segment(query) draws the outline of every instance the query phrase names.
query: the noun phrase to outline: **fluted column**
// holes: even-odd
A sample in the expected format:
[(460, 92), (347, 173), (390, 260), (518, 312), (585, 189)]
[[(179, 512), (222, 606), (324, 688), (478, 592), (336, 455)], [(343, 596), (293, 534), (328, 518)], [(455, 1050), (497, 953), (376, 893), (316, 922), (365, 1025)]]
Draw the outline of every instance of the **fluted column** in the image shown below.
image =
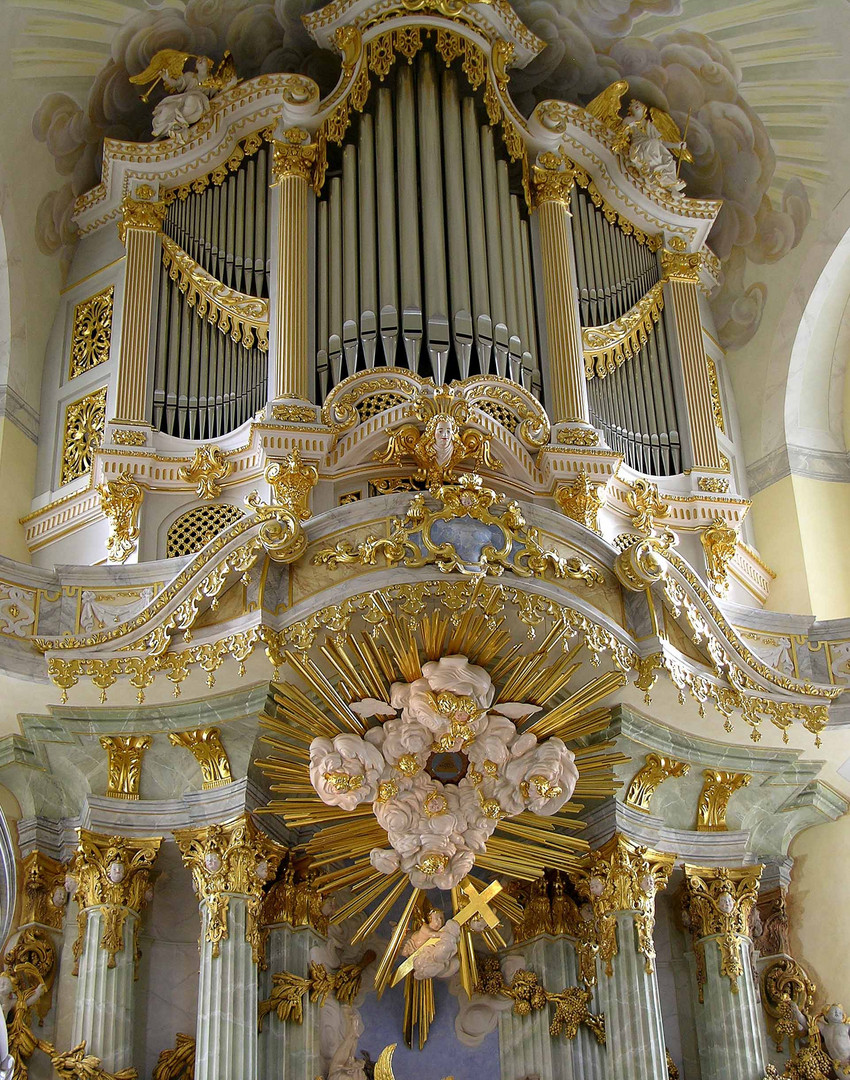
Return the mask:
[(589, 425), (589, 412), (578, 309), (577, 292), (572, 260), (569, 200), (574, 178), (572, 168), (564, 158), (551, 153), (541, 154), (533, 170), (533, 194), (538, 216), (543, 275), (549, 371), (549, 383), (551, 390), (550, 412), (555, 423)]
[(762, 867), (758, 865), (732, 869), (686, 865), (685, 913), (693, 938), (699, 1003), (696, 1007), (697, 1034), (703, 1080), (722, 1080), (733, 1076), (738, 1080), (762, 1080), (767, 1061), (762, 1012), (752, 965), (752, 943), (749, 937), (749, 915), (758, 897), (758, 885)]
[(676, 322), (686, 402), (688, 412), (694, 468), (721, 469), (722, 465), (717, 441), (707, 360), (705, 354), (698, 299), (700, 254), (676, 250), (662, 250), (661, 255), (662, 273), (669, 283), (668, 287)]
[(116, 395), (112, 416), (115, 420), (126, 423), (148, 424), (149, 420), (146, 409), (147, 381), (155, 278), (160, 258), (160, 234), (167, 208), (151, 184), (140, 181), (122, 203), (122, 219), (119, 225), (119, 232), (126, 251), (124, 288), (121, 312), (121, 326)]
[(151, 895), (150, 872), (161, 844), (161, 838), (126, 838), (104, 836), (80, 829), (78, 849), (73, 858), (70, 871), (76, 885), (75, 898), (79, 907), (78, 924), (79, 935), (74, 947), (77, 981), (72, 1041), (75, 1046), (85, 1040), (87, 1052), (99, 1057), (106, 1072), (118, 1072), (132, 1065), (134, 1015), (134, 987), (138, 951), (137, 938), (142, 912)]
[(309, 134), (299, 127), (286, 130), (283, 140), (274, 142), (272, 191), (273, 218), (277, 223), (273, 256), (273, 311), (272, 362), (269, 366), (269, 399), (292, 398), (309, 399), (308, 317), (308, 188), (316, 176), (318, 153), (317, 144), (309, 141)]
[(195, 1080), (256, 1080), (258, 1067), (257, 1011), (257, 967), (261, 945), (258, 912), (264, 884), (273, 877), (284, 851), (260, 831), (247, 815), (232, 822), (199, 829), (174, 832), (186, 865), (191, 869), (196, 893), (200, 899), (201, 923), (199, 989), (196, 1041)]
[(674, 861), (673, 857), (633, 845), (622, 836), (616, 835), (599, 850), (591, 853), (589, 866), (577, 883), (580, 891), (592, 904), (599, 950), (600, 973), (597, 1000), (606, 1020), (606, 1076), (613, 1080), (628, 1076), (630, 1080), (667, 1080), (666, 1056), (653, 939), (656, 893), (665, 887)]

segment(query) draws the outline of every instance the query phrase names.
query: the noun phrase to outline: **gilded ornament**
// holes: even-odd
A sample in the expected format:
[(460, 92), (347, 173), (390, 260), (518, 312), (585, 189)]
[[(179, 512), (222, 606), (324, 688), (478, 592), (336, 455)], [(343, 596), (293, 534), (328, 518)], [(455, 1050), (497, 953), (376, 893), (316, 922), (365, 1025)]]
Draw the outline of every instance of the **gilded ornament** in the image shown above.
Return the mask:
[(652, 796), (660, 785), (667, 779), (684, 777), (690, 772), (690, 765), (655, 753), (648, 753), (644, 764), (634, 776), (628, 788), (625, 801), (628, 805), (649, 813)]
[(631, 522), (636, 530), (646, 536), (652, 535), (656, 525), (656, 519), (665, 517), (669, 512), (669, 504), (664, 502), (660, 496), (657, 485), (643, 478), (637, 478), (632, 484), (627, 496), (628, 505), (635, 512)]
[[(161, 838), (129, 838), (103, 836), (80, 828), (78, 847), (68, 869), (76, 884), (75, 899), (82, 916), (89, 908), (100, 908), (103, 918), (103, 930), (100, 947), (109, 953), (108, 967), (114, 967), (116, 954), (124, 950), (124, 924), (129, 913), (141, 914), (149, 898), (151, 880), (150, 873), (162, 842)], [(79, 927), (77, 943), (81, 955), (85, 923), (84, 917)]]
[(128, 1068), (112, 1074), (102, 1067), (101, 1060), (94, 1055), (86, 1053), (86, 1042), (84, 1041), (70, 1051), (60, 1052), (49, 1043), (39, 1039), (39, 1048), (47, 1053), (59, 1080), (137, 1080), (138, 1074), (134, 1068)]
[(559, 154), (547, 151), (539, 155), (536, 162), (532, 167), (531, 184), (534, 205), (538, 207), (546, 203), (555, 203), (565, 208), (568, 213), (572, 188), (575, 181), (575, 171), (572, 164), (563, 153)]
[(566, 427), (558, 430), (557, 439), (559, 445), (592, 447), (598, 445), (600, 440), (599, 433), (592, 428), (586, 427)]
[(217, 824), (199, 829), (175, 830), (174, 835), (186, 865), (191, 869), (196, 893), (206, 908), (206, 939), (212, 946), (212, 957), (219, 957), (221, 941), (228, 937), (228, 909), (231, 895), (246, 899), (246, 941), (251, 944), (254, 961), (259, 962), (261, 951), (261, 939), (257, 916), (264, 885), (274, 877), (285, 851), (256, 827), (251, 817), (246, 815), (226, 824)]
[(272, 170), (273, 186), (280, 184), (284, 179), (293, 178), (300, 179), (308, 183), (314, 183), (316, 179), (316, 167), (319, 156), (317, 143), (311, 142), (309, 133), (302, 128), (294, 127), (284, 132), (284, 141), (274, 140)]
[(633, 536), (629, 538), (632, 542), (615, 557), (614, 570), (621, 584), (631, 591), (644, 591), (664, 578), (666, 571), (666, 558), (669, 554), (670, 546), (675, 540), (674, 534), (666, 532), (660, 537), (649, 536), (645, 537)]
[(702, 256), (699, 252), (691, 253), (662, 249), (661, 258), (662, 274), (665, 280), (694, 284), (698, 284), (700, 268), (702, 264)]
[(198, 497), (205, 500), (212, 500), (221, 494), (221, 487), (219, 482), (227, 478), (233, 472), (233, 463), (227, 460), (219, 447), (207, 444), (196, 448), (191, 464), (182, 467), (177, 471), (180, 479), (191, 484), (195, 484)]
[(269, 305), (267, 300), (238, 292), (216, 279), (168, 236), (163, 234), (161, 238), (163, 264), (170, 278), (185, 296), (187, 305), (194, 309), (199, 318), (204, 319), (248, 350), (255, 346), (262, 351), (268, 351)]
[(728, 573), (730, 564), (736, 553), (738, 537), (737, 531), (722, 518), (718, 517), (699, 535), (705, 554), (707, 575), (714, 592), (722, 597), (729, 589)]
[[(717, 369), (715, 361), (710, 357), (706, 356), (706, 362), (713, 414), (715, 425), (723, 434), (726, 430), (722, 407)], [(728, 472), (728, 460), (726, 466)]]
[(755, 947), (763, 957), (791, 953), (789, 938), (789, 922), (785, 888), (781, 887), (774, 889), (760, 892), (758, 902), (753, 917), (753, 925), (751, 934)]
[(669, 1049), (665, 1048), (668, 1080), (680, 1080), (680, 1073), (678, 1068), (675, 1064), (670, 1053)]
[(716, 940), (720, 953), (720, 972), (729, 978), (732, 992), (739, 993), (738, 979), (744, 973), (740, 953), (749, 932), (750, 913), (758, 898), (758, 886), (763, 866), (756, 865), (733, 869), (722, 867), (700, 867), (686, 864), (684, 868), (686, 881), (684, 901), (686, 916), (694, 941), (694, 948), (703, 954), (702, 963), (698, 967), (699, 999), (703, 1000), (705, 938)]
[(100, 498), (101, 510), (110, 522), (110, 531), (107, 543), (107, 552), (109, 561), (123, 563), (136, 548), (139, 532), (138, 520), (143, 497), (143, 489), (130, 473), (122, 471), (116, 479), (100, 484), (97, 489)]
[(100, 446), (106, 422), (106, 408), (107, 388), (103, 387), (68, 405), (65, 412), (65, 419), (60, 484), (66, 484), (85, 475), (91, 471), (94, 451)]
[(337, 27), (334, 36), (334, 43), (341, 54), (343, 75), (347, 78), (351, 77), (362, 52), (362, 35), (359, 29), (353, 25), (345, 25)]
[(605, 484), (592, 482), (585, 470), (580, 470), (576, 478), (568, 483), (556, 486), (555, 499), (564, 514), (588, 528), (598, 532), (598, 514), (604, 503)]
[(425, 390), (416, 397), (414, 407), (418, 418), (425, 423), (424, 433), (414, 424), (407, 424), (390, 432), (386, 450), (375, 452), (374, 459), (384, 464), (402, 465), (411, 456), (419, 468), (414, 478), (426, 483), (429, 488), (453, 481), (461, 461), (470, 461), (474, 468), (500, 469), (502, 464), (492, 458), (490, 452), (490, 437), (464, 426), (469, 419), (470, 403), (466, 393), (461, 387), (439, 386), (432, 396)]
[[(403, 519), (392, 519), (388, 538), (370, 536), (356, 547), (348, 540), (314, 554), (313, 562), (335, 568), (346, 564), (375, 565), (378, 555), (382, 555), (389, 565), (401, 564), (410, 568), (436, 564), (441, 571), (473, 575), (501, 575), (506, 569), (522, 577), (544, 577), (549, 570), (557, 579), (580, 579), (590, 588), (605, 581), (600, 572), (576, 556), (562, 556), (540, 546), (538, 529), (527, 526), (518, 504), (484, 486), (479, 476), (473, 474), (460, 476), (458, 484), (444, 484), (431, 491), (440, 508), (434, 512), (427, 508), (423, 492), (414, 496)], [(489, 543), (482, 543), (476, 555), (458, 552), (444, 524), (468, 518), (492, 527)]]
[(648, 340), (660, 318), (664, 306), (663, 294), (664, 282), (659, 282), (651, 288), (621, 317), (605, 325), (583, 328), (582, 333), (583, 351), (586, 377), (590, 379), (594, 377), (604, 378), (636, 355)]
[(68, 378), (74, 378), (109, 360), (113, 313), (114, 285), (109, 287), (75, 306), (71, 337), (71, 354)]
[[(57, 959), (56, 950), (50, 934), (40, 926), (28, 925), (19, 930), (14, 936), (13, 943), (5, 955), (5, 967), (3, 973), (10, 980), (13, 990), (27, 988), (25, 1006), (27, 1013), (34, 1004), (41, 1026), (52, 1005), (54, 983), (57, 970)], [(40, 992), (34, 993), (29, 985), (33, 981)]]
[(729, 493), (730, 482), (728, 477), (700, 477), (698, 481), (698, 489), (702, 492), (718, 494)]
[(283, 971), (272, 975), (272, 990), (269, 998), (258, 1003), (258, 1030), (262, 1033), (264, 1020), (270, 1013), (275, 1012), (280, 1022), (293, 1022), (300, 1025), (303, 1021), (303, 1004), (305, 996), (321, 1008), (331, 993), (340, 1004), (351, 1006), (360, 991), (363, 972), (376, 958), (374, 951), (368, 949), (357, 963), (343, 964), (335, 971), (330, 972), (321, 964), (310, 962), (308, 978)]
[(67, 899), (67, 895), (64, 885), (66, 869), (63, 864), (39, 851), (34, 850), (21, 863), (22, 891), (20, 922), (21, 927), (34, 922), (58, 930), (62, 928)]
[(265, 470), (265, 478), (272, 490), (273, 499), (275, 504), (282, 507), (300, 521), (307, 521), (312, 515), (309, 505), (309, 494), (318, 481), (318, 472), (315, 466), (306, 464), (302, 460), (300, 452), (297, 448), (283, 462), (275, 461), (268, 464)]
[(178, 1032), (176, 1036), (176, 1042), (173, 1048), (163, 1050), (160, 1054), (153, 1072), (153, 1080), (194, 1080), (196, 1047), (195, 1037)]
[(99, 741), (108, 754), (108, 782), (106, 794), (111, 797), (133, 801), (139, 799), (139, 787), (143, 754), (150, 746), (152, 741), (151, 736), (102, 736)]
[(145, 446), (147, 442), (147, 437), (145, 431), (141, 430), (124, 429), (116, 428), (112, 430), (111, 438), (116, 445), (125, 446)]
[(299, 424), (307, 423), (312, 424), (316, 422), (317, 418), (317, 413), (315, 408), (311, 406), (302, 406), (290, 404), (277, 404), (272, 406), (272, 416), (273, 420)]
[(232, 777), (229, 759), (220, 739), (220, 730), (215, 727), (169, 733), (169, 742), (175, 746), (181, 746), (191, 751), (201, 768), (204, 790), (214, 789), (232, 783)]
[(578, 891), (589, 901), (593, 910), (600, 957), (604, 962), (607, 976), (613, 974), (613, 957), (618, 953), (617, 914), (625, 912), (633, 915), (639, 951), (644, 955), (647, 974), (652, 974), (655, 951), (653, 939), (656, 893), (665, 888), (676, 856), (664, 854), (633, 844), (620, 834), (616, 834), (601, 849), (591, 852), (588, 866), (582, 868), (577, 878)]
[[(152, 133), (154, 138), (170, 138), (180, 145), (184, 143), (190, 130), (209, 112), (211, 99), (239, 82), (232, 55), (227, 50), (217, 65), (208, 57), (188, 53), (172, 48), (165, 48), (158, 51), (143, 71), (130, 77), (131, 84), (149, 87), (142, 96), (142, 101), (147, 102), (152, 91), (161, 81), (167, 93), (153, 108)], [(189, 60), (194, 61), (194, 70), (185, 70)]]
[(168, 205), (164, 200), (148, 201), (133, 198), (128, 195), (123, 198), (121, 205), (122, 218), (118, 225), (119, 236), (122, 243), (126, 244), (128, 230), (146, 231), (160, 233), (167, 211)]
[(748, 786), (752, 778), (750, 774), (707, 769), (704, 773), (704, 781), (698, 802), (696, 827), (698, 831), (727, 831), (726, 815), (729, 802), (733, 793), (743, 787)]

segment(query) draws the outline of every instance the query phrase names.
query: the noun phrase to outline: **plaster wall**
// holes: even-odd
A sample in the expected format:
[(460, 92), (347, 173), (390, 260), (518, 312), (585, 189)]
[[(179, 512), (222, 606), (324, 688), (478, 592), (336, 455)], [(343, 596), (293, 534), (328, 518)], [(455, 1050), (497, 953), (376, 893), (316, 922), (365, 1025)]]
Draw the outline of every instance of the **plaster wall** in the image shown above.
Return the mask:
[(17, 425), (8, 419), (0, 419), (0, 493), (0, 554), (30, 564), (31, 558), (25, 542), (24, 530), (19, 519), (30, 511), (35, 471), (37, 447)]

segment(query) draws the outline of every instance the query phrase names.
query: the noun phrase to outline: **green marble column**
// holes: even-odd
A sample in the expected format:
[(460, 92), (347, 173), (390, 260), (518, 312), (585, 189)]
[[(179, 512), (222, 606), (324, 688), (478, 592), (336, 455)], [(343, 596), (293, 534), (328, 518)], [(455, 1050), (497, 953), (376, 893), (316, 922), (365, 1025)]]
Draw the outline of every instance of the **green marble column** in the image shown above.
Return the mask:
[(579, 891), (590, 901), (594, 917), (600, 968), (597, 1002), (606, 1022), (605, 1076), (610, 1080), (667, 1080), (666, 1052), (655, 963), (653, 938), (656, 893), (665, 887), (673, 864), (673, 857), (636, 846), (618, 833), (601, 848), (591, 853), (588, 866), (577, 880)]
[[(314, 1080), (321, 1072), (319, 1018), (319, 1006), (311, 1002), (306, 994), (303, 1000), (303, 1020), (300, 1025), (291, 1021), (282, 1023), (274, 1012), (265, 1017), (259, 1039), (259, 1080)], [(281, 971), (304, 977), (308, 975), (311, 951), (322, 939), (308, 926), (293, 929), (285, 923), (269, 926), (266, 950), (266, 970), (260, 973), (260, 999), (267, 1000), (272, 992), (272, 976)]]
[(695, 1012), (701, 1068), (703, 1080), (726, 1080), (729, 1076), (741, 1080), (762, 1080), (768, 1059), (766, 1049), (763, 1016), (752, 965), (752, 944), (748, 936), (750, 911), (757, 899), (761, 865), (733, 869), (686, 866), (685, 916), (693, 937), (698, 1003)]
[(72, 1046), (85, 1041), (87, 1052), (99, 1058), (106, 1072), (118, 1072), (133, 1065), (133, 1026), (136, 941), (142, 911), (150, 896), (150, 871), (161, 844), (161, 838), (129, 839), (102, 836), (80, 829), (80, 843), (71, 865), (71, 874), (76, 884), (75, 898), (79, 909), (79, 934), (75, 948), (77, 982), (72, 1030)]
[(195, 1080), (258, 1080), (258, 963), (261, 951), (259, 911), (265, 883), (272, 879), (285, 851), (259, 830), (249, 815), (224, 824), (174, 832), (185, 863), (191, 869), (201, 912), (200, 968), (195, 1070)]

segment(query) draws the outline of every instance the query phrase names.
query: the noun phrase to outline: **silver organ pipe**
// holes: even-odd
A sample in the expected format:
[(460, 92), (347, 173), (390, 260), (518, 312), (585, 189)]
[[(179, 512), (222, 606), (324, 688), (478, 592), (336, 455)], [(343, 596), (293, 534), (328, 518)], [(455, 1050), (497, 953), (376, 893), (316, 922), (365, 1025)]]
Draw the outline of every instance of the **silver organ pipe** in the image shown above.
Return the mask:
[[(255, 341), (249, 348), (197, 313), (166, 269), (161, 269), (158, 294), (158, 313), (153, 374), (152, 425), (174, 436), (195, 441), (219, 438), (245, 422), (265, 404), (267, 393), (267, 356)], [(227, 287), (249, 297), (268, 298), (268, 267), (267, 207), (269, 174), (267, 145), (261, 144), (218, 184), (212, 182), (202, 190), (177, 191), (166, 214), (162, 231), (205, 271)]]
[[(592, 422), (601, 429), (612, 448), (623, 454), (630, 466), (649, 475), (672, 475), (683, 469), (679, 418), (685, 414), (676, 392), (673, 363), (676, 354), (672, 327), (666, 307), (638, 347), (618, 366), (601, 377), (597, 371), (588, 383)], [(583, 327), (601, 327), (624, 317), (660, 279), (659, 262), (651, 247), (625, 231), (596, 206), (587, 191), (576, 186), (571, 196), (572, 226), (578, 284), (580, 321)]]
[(315, 305), (317, 396), (320, 401), (331, 387), (356, 370), (401, 364), (440, 383), (452, 378), (497, 372), (540, 393), (535, 294), (529, 229), (519, 167), (510, 163), (499, 134), (488, 125), (481, 95), (472, 93), (460, 72), (448, 69), (427, 48), (410, 64), (398, 63), (353, 121), (342, 148), (329, 147), (328, 176), (317, 208)]

